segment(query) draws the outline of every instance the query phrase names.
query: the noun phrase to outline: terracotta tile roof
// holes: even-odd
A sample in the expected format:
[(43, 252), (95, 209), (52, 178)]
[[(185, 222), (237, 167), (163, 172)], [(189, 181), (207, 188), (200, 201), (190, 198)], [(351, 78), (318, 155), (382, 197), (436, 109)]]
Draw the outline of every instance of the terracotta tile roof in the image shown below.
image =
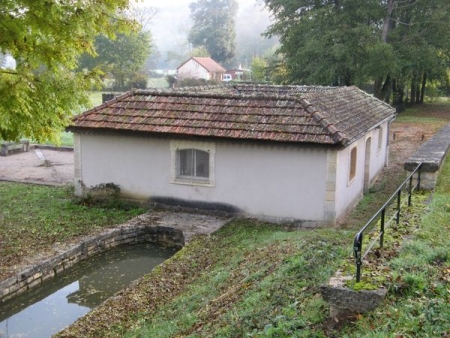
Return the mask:
[(194, 60), (209, 72), (212, 73), (222, 73), (226, 72), (226, 69), (224, 68), (219, 64), (215, 61), (209, 57), (192, 57), (183, 63), (177, 68), (179, 69), (180, 68), (190, 60), (192, 59)]
[(260, 86), (258, 91), (255, 86), (244, 86), (220, 85), (176, 90), (142, 91), (144, 90), (131, 91), (104, 104), (88, 111), (74, 118), (69, 130), (77, 131), (88, 130), (93, 131), (110, 130), (187, 136), (214, 137), (247, 140), (261, 140), (279, 142), (312, 143), (330, 145), (335, 144), (345, 146), (381, 122), (394, 117), (395, 109), (354, 87), (341, 88), (321, 87), (298, 87)]
[(395, 117), (395, 109), (386, 103), (373, 97), (373, 96), (355, 87), (341, 87), (333, 91), (322, 91), (311, 92), (303, 96), (305, 101), (309, 102), (310, 106), (306, 108), (309, 112), (323, 115), (337, 129), (343, 132), (348, 140), (352, 142), (358, 139), (371, 129), (382, 121)]
[(295, 96), (300, 94), (332, 91), (336, 91), (343, 87), (335, 87), (313, 86), (294, 86), (286, 85), (282, 86), (276, 85), (249, 84), (248, 84), (235, 84), (234, 86), (237, 92), (243, 94), (262, 93), (270, 95), (274, 95), (278, 96), (283, 95)]

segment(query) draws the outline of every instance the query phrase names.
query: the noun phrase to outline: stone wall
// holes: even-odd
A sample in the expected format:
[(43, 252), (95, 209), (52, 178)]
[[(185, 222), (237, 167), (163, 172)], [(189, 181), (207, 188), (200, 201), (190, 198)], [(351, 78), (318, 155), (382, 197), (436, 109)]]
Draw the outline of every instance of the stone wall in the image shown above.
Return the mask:
[[(450, 143), (450, 123), (437, 132), (434, 136), (423, 144), (419, 148), (404, 164), (404, 169), (409, 172), (411, 172), (416, 168), (418, 164), (422, 163), (422, 166), (420, 170), (421, 180), (420, 188), (424, 190), (430, 190), (435, 188), (439, 172), (447, 154)], [(417, 173), (413, 179), (417, 180)]]
[(79, 243), (53, 257), (43, 261), (39, 264), (26, 269), (20, 272), (14, 276), (0, 282), (0, 303), (19, 295), (41, 285), (44, 282), (54, 277), (68, 269), (77, 263), (91, 256), (119, 245), (148, 242), (168, 246), (182, 247), (185, 243), (184, 235), (182, 230), (162, 226), (150, 225), (133, 224), (111, 229), (109, 229), (97, 236), (86, 238)]

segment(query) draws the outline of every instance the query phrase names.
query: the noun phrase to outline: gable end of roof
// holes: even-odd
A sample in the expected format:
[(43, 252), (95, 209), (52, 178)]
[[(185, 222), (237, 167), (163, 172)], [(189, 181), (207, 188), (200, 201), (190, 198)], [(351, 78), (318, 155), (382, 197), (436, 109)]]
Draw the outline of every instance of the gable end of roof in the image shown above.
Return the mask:
[(177, 67), (177, 71), (178, 70), (190, 61), (192, 60), (195, 62), (207, 71), (211, 73), (215, 73), (219, 72), (222, 73), (226, 72), (226, 69), (210, 57), (192, 57), (187, 60)]

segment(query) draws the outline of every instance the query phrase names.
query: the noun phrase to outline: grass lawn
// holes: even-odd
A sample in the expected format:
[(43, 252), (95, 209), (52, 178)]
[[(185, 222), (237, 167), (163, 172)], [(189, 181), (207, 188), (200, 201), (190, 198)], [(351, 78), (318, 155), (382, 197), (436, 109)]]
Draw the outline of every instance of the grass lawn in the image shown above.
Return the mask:
[[(64, 131), (60, 133), (60, 142), (58, 146), (73, 147), (74, 141), (72, 132), (68, 132)], [(45, 145), (54, 145), (53, 143), (49, 142), (44, 142)]]
[[(105, 303), (62, 333), (61, 337), (83, 336), (88, 337), (270, 337), (388, 337), (394, 332), (410, 334), (403, 336), (424, 336), (439, 337), (450, 324), (449, 299), (450, 281), (448, 277), (449, 257), (445, 250), (450, 243), (448, 236), (443, 236), (437, 251), (433, 252), (427, 244), (415, 244), (419, 239), (407, 244), (402, 255), (391, 261), (389, 295), (384, 304), (372, 314), (334, 320), (328, 318), (329, 306), (321, 298), (319, 286), (325, 283), (351, 254), (351, 244), (355, 230), (331, 229), (292, 231), (282, 227), (249, 220), (236, 220), (219, 230), (214, 236), (203, 238), (191, 243), (171, 259), (148, 275), (131, 288)], [(431, 240), (424, 226), (414, 235), (424, 241)], [(425, 317), (419, 315), (431, 305), (436, 307)], [(414, 253), (427, 253), (422, 258), (414, 257)], [(406, 262), (404, 255), (409, 256), (415, 262)], [(437, 263), (441, 266), (437, 269), (428, 267)], [(439, 311), (443, 315), (432, 316), (433, 311)], [(450, 179), (450, 162), (447, 171)], [(423, 251), (416, 251), (424, 245)], [(413, 324), (414, 315), (418, 317)], [(430, 275), (423, 274), (433, 271)]]
[(392, 282), (389, 286), (388, 297), (380, 307), (371, 313), (363, 316), (358, 316), (354, 323), (348, 325), (339, 333), (341, 337), (450, 337), (450, 185), (450, 158), (447, 158), (445, 166), (441, 172), (436, 190), (429, 208), (429, 212), (423, 215), (420, 227), (413, 238), (405, 243), (398, 257), (390, 261), (389, 265), (391, 269)]
[(260, 337), (268, 334), (288, 336), (298, 331), (305, 336), (323, 336), (322, 324), (327, 318), (327, 306), (320, 297), (319, 285), (326, 282), (336, 269), (339, 263), (348, 253), (350, 232), (331, 229), (310, 231), (289, 231), (285, 228), (250, 220), (236, 220), (219, 230), (214, 236), (201, 238), (191, 243), (168, 261), (141, 280), (135, 287), (102, 305), (61, 335), (69, 337), (79, 336), (88, 337), (102, 336), (119, 337), (213, 337)]
[(165, 77), (161, 77), (163, 78), (149, 78), (148, 80), (147, 87), (150, 88), (168, 88), (169, 86), (167, 81)]
[(145, 211), (139, 208), (122, 208), (112, 205), (101, 205), (87, 206), (73, 201), (73, 189), (69, 187), (52, 187), (5, 182), (0, 182), (0, 280), (12, 275), (14, 266), (21, 263), (25, 259), (33, 256), (37, 253), (50, 251), (53, 244), (60, 242), (71, 241), (80, 236), (86, 235), (95, 231), (121, 223)]

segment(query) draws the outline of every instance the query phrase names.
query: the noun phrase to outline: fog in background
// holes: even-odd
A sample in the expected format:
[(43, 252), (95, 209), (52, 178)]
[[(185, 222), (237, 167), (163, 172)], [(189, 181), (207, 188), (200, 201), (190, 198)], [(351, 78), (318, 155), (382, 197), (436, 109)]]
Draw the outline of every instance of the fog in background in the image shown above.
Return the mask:
[[(190, 19), (190, 13), (189, 4), (193, 1), (187, 0), (145, 0), (143, 1), (135, 1), (135, 6), (142, 7), (154, 7), (156, 12), (145, 29), (151, 30), (153, 45), (153, 51), (149, 63), (149, 67), (155, 69), (176, 69), (180, 63), (190, 56), (189, 54), (192, 49), (187, 40), (192, 23)], [(262, 56), (273, 53), (274, 47), (277, 43), (276, 39), (267, 39), (261, 36), (270, 23), (270, 14), (258, 0), (237, 0), (239, 8), (236, 20), (236, 56), (230, 67), (234, 68), (240, 66), (245, 69), (250, 65), (252, 57), (257, 56)]]

